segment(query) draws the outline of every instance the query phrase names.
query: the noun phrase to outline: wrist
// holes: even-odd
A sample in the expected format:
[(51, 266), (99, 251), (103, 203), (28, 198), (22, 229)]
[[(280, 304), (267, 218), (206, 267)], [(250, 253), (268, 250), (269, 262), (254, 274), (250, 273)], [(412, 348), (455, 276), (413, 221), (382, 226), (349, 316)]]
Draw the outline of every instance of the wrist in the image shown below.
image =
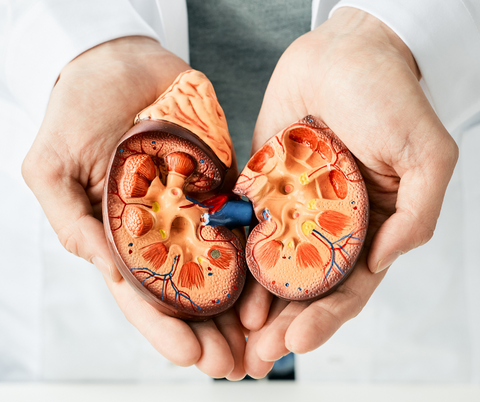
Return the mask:
[(403, 41), (391, 28), (374, 16), (362, 10), (351, 7), (341, 7), (334, 12), (330, 20), (337, 28), (342, 35), (353, 35), (362, 38), (371, 44), (378, 44), (382, 49), (393, 51), (402, 57), (418, 80), (422, 77), (416, 62), (409, 48)]

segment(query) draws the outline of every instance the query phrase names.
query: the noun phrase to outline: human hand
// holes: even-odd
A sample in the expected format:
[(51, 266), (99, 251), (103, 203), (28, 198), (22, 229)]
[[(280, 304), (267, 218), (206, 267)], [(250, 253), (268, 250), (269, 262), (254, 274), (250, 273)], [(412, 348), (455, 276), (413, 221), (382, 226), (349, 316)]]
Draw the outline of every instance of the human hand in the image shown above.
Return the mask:
[(427, 242), (433, 234), (446, 189), (458, 157), (458, 148), (432, 109), (419, 84), (420, 73), (409, 50), (396, 34), (376, 18), (360, 10), (345, 7), (337, 10), (329, 21), (295, 41), (280, 59), (269, 83), (255, 129), (252, 150), (256, 151), (271, 137), (292, 123), (307, 115), (319, 117), (335, 132), (356, 157), (368, 190), (370, 202), (370, 222), (364, 249), (351, 276), (333, 294), (314, 302), (286, 302), (273, 297), (255, 281), (249, 281), (238, 307), (242, 323), (250, 332), (245, 355), (246, 372), (255, 377), (264, 377), (277, 359), (289, 352), (304, 353), (315, 349), (328, 340), (345, 322), (358, 314), (383, 278), (385, 271), (398, 256)]
[(230, 311), (212, 320), (199, 323), (187, 323), (159, 312), (142, 299), (121, 276), (115, 266), (108, 248), (101, 219), (101, 206), (105, 176), (109, 160), (119, 140), (130, 127), (136, 114), (155, 101), (168, 87), (181, 72), (190, 68), (184, 61), (162, 48), (155, 40), (144, 37), (126, 37), (102, 44), (80, 55), (64, 68), (53, 90), (42, 126), (23, 164), (22, 171), (25, 180), (38, 199), (63, 246), (70, 252), (96, 265), (103, 275), (111, 292), (127, 318), (161, 354), (174, 363), (182, 366), (197, 365), (200, 370), (213, 377), (227, 377), (234, 380), (244, 377), (243, 360), (245, 341), (241, 326), (234, 312)]

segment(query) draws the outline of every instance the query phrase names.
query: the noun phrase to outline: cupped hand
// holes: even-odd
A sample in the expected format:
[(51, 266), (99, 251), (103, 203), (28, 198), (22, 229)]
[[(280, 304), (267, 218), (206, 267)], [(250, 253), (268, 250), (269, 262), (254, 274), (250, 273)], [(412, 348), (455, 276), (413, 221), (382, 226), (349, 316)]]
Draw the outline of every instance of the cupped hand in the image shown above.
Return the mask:
[(246, 349), (245, 362), (246, 372), (255, 377), (261, 377), (267, 374), (275, 360), (289, 352), (304, 353), (315, 349), (328, 340), (345, 322), (358, 314), (383, 278), (385, 271), (398, 256), (427, 242), (433, 234), (446, 189), (458, 157), (458, 148), (432, 109), (419, 84), (420, 72), (408, 48), (394, 32), (376, 18), (360, 10), (346, 7), (337, 10), (329, 21), (295, 41), (281, 57), (269, 83), (255, 129), (252, 151), (256, 151), (271, 137), (287, 126), (307, 115), (319, 117), (338, 135), (356, 158), (366, 183), (370, 201), (370, 222), (364, 249), (351, 276), (333, 294), (314, 302), (285, 302), (274, 298), (255, 281), (250, 281), (238, 308), (243, 325), (251, 330)]
[(244, 376), (243, 359), (245, 340), (240, 323), (234, 312), (230, 311), (215, 319), (200, 323), (186, 323), (159, 312), (143, 300), (121, 277), (110, 255), (101, 220), (101, 205), (105, 176), (109, 159), (121, 137), (132, 126), (135, 115), (158, 98), (180, 73), (190, 68), (184, 61), (162, 48), (155, 40), (144, 37), (126, 37), (107, 42), (80, 55), (64, 68), (52, 92), (45, 117), (39, 132), (23, 164), (22, 171), (25, 180), (36, 196), (64, 247), (70, 252), (96, 265), (102, 273), (109, 288), (125, 315), (159, 352), (174, 363), (183, 366), (195, 364), (209, 376), (239, 379)]

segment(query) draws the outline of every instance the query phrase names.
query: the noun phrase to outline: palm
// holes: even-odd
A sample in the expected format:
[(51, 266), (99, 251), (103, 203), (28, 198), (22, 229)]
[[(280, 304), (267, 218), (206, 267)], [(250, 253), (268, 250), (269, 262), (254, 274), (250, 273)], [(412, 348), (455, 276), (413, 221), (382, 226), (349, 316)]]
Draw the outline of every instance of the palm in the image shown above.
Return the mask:
[[(279, 61), (269, 83), (255, 129), (252, 151), (257, 151), (264, 142), (287, 126), (307, 115), (319, 117), (337, 134), (355, 156), (367, 187), (370, 203), (370, 222), (364, 249), (351, 276), (332, 294), (315, 302), (284, 302), (271, 296), (257, 284), (250, 282), (240, 306), (240, 314), (243, 325), (252, 330), (247, 345), (245, 365), (248, 373), (255, 376), (264, 376), (275, 360), (290, 351), (302, 353), (315, 349), (327, 340), (344, 322), (358, 314), (382, 279), (384, 274), (371, 274), (382, 262), (382, 258), (400, 250), (406, 251), (428, 240), (439, 212), (444, 192), (453, 169), (451, 159), (445, 174), (435, 184), (428, 181), (431, 176), (439, 176), (428, 165), (432, 160), (425, 155), (438, 155), (438, 151), (453, 142), (441, 125), (418, 84), (418, 74), (413, 59), (407, 61), (389, 45), (355, 33), (349, 38), (334, 35), (336, 21), (330, 21), (294, 42)], [(422, 200), (418, 189), (423, 187), (436, 202)], [(420, 220), (428, 223), (423, 229)]]
[[(89, 261), (98, 256), (111, 267), (115, 267), (108, 248), (101, 219), (101, 203), (108, 162), (121, 137), (131, 126), (136, 113), (152, 103), (171, 83), (179, 73), (189, 68), (187, 64), (162, 48), (156, 42), (146, 38), (124, 38), (101, 45), (81, 55), (64, 69), (52, 93), (46, 115), (40, 131), (24, 163), (23, 170), (25, 179), (36, 195), (65, 249)], [(245, 339), (238, 319), (232, 311), (202, 323), (189, 324), (161, 313), (147, 303), (129, 286), (116, 269), (107, 267), (102, 272), (109, 288), (125, 315), (158, 351), (173, 362), (182, 366), (196, 364), (201, 370), (214, 377), (229, 376), (232, 380), (244, 377), (243, 362)]]

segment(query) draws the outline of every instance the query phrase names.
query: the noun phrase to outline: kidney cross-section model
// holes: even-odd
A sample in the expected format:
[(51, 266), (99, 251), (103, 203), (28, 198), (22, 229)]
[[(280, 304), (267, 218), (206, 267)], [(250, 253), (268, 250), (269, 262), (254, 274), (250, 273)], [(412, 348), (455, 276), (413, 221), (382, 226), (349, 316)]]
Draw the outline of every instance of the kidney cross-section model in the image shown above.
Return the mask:
[(179, 76), (169, 89), (154, 103), (137, 116), (135, 126), (125, 134), (112, 157), (108, 171), (104, 197), (104, 221), (106, 234), (113, 257), (124, 278), (150, 303), (165, 313), (184, 319), (205, 319), (215, 316), (232, 306), (240, 294), (245, 281), (246, 265), (244, 247), (234, 232), (236, 226), (243, 226), (243, 221), (232, 221), (218, 218), (226, 201), (235, 202), (233, 194), (225, 190), (229, 170), (235, 170), (232, 146), (223, 112), (217, 101), (212, 85), (204, 75), (197, 71), (189, 71)]
[(234, 192), (247, 197), (253, 204), (255, 213), (259, 223), (249, 235), (246, 248), (247, 263), (253, 275), (263, 286), (276, 295), (287, 300), (311, 300), (328, 295), (347, 278), (359, 255), (366, 235), (368, 220), (368, 197), (363, 179), (352, 155), (338, 137), (321, 121), (311, 116), (307, 116), (270, 139), (251, 159), (237, 181)]

